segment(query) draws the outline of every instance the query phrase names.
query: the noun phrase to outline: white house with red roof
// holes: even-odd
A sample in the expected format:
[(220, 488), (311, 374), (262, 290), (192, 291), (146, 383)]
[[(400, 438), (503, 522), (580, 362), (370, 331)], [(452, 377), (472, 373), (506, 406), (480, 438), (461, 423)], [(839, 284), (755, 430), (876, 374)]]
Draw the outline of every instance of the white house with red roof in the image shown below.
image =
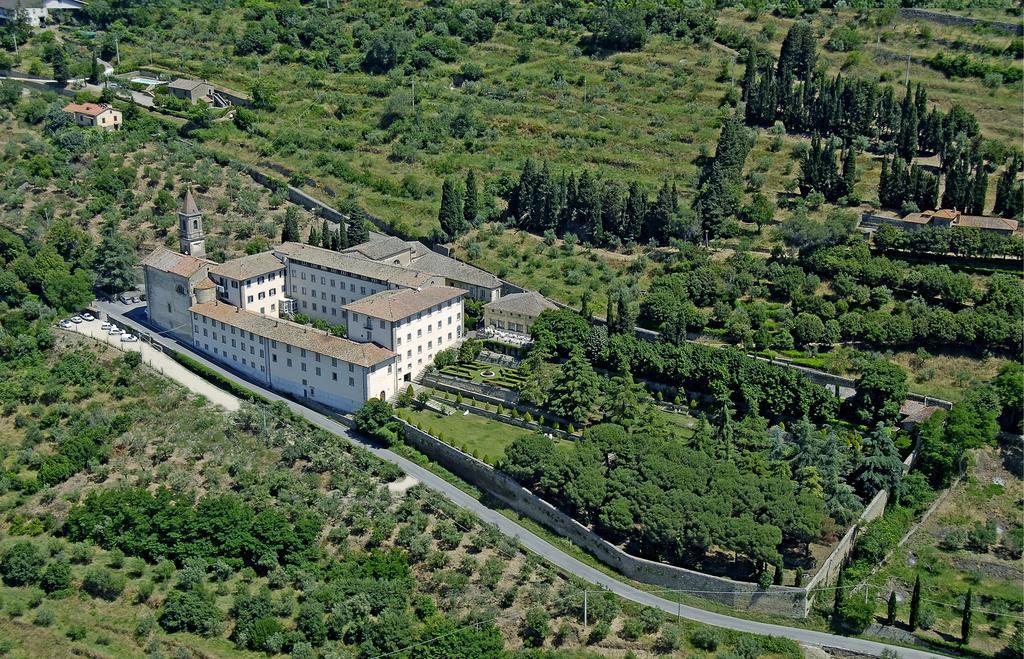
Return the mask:
[(71, 102), (62, 109), (71, 115), (75, 124), (84, 127), (97, 127), (107, 130), (119, 130), (123, 122), (123, 117), (121, 111), (114, 108), (108, 104), (80, 103)]

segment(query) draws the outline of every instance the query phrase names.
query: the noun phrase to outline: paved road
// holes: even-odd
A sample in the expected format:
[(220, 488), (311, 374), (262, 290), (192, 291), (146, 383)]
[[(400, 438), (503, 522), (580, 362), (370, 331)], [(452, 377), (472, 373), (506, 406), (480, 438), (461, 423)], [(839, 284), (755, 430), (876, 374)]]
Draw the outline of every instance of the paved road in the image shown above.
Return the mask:
[[(491, 509), (427, 469), (385, 448), (372, 444), (335, 419), (278, 395), (225, 369), (172, 338), (158, 336), (138, 322), (139, 310), (133, 310), (131, 319), (122, 315), (128, 308), (117, 303), (97, 303), (98, 307), (123, 327), (134, 327), (137, 332), (154, 335), (154, 341), (170, 349), (182, 351), (224, 376), (272, 400), (282, 401), (294, 412), (319, 427), (365, 448), (379, 457), (395, 464), (418, 481), (439, 492), (457, 505), (472, 512), (482, 520), (495, 525), (505, 534), (518, 540), (521, 545), (567, 572), (593, 584), (601, 586), (627, 599), (697, 622), (744, 632), (789, 638), (801, 644), (828, 647), (877, 656), (887, 649), (894, 650), (907, 659), (928, 659), (943, 656), (930, 652), (887, 645), (878, 642), (738, 618), (672, 602), (622, 582), (572, 557), (500, 513)], [(190, 387), (202, 378), (188, 371), (188, 381), (182, 383)]]
[(71, 330), (125, 351), (139, 352), (144, 362), (162, 374), (188, 387), (192, 392), (203, 395), (211, 402), (222, 407), (229, 412), (239, 410), (241, 401), (236, 397), (211, 383), (199, 378), (165, 353), (142, 341), (132, 342), (122, 342), (119, 336), (110, 334), (100, 326), (102, 321), (98, 320), (72, 325)]

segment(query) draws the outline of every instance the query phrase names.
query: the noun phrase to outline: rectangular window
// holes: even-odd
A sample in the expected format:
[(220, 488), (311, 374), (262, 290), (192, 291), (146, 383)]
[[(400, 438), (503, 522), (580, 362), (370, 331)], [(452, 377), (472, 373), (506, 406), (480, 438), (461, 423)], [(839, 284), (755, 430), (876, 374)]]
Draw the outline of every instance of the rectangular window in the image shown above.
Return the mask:
[(315, 373), (318, 377), (321, 376), (321, 369), (320, 367), (316, 367), (315, 369)]
[(349, 386), (355, 386), (354, 378), (353, 377), (349, 377)]
[(348, 367), (349, 372), (354, 372), (354, 366), (351, 362), (350, 364), (349, 362)]

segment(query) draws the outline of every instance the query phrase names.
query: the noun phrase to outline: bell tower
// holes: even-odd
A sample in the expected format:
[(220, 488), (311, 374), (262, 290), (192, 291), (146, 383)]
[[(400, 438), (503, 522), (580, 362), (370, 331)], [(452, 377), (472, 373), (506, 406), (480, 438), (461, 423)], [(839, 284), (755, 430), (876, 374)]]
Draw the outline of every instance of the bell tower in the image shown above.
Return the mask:
[(190, 188), (187, 188), (182, 201), (182, 206), (178, 213), (179, 223), (180, 249), (181, 253), (190, 255), (199, 258), (205, 258), (205, 244), (202, 215), (195, 202)]

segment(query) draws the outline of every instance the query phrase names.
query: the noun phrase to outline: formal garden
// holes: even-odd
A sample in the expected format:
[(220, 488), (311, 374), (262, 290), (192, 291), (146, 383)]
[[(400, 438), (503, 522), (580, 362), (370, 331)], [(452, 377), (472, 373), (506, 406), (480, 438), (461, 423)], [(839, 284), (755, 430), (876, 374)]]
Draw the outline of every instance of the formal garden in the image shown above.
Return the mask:
[(476, 383), (502, 387), (513, 390), (517, 390), (521, 388), (525, 380), (516, 368), (512, 368), (479, 361), (474, 361), (469, 363), (454, 363), (439, 368), (437, 372), (443, 375), (447, 375)]

